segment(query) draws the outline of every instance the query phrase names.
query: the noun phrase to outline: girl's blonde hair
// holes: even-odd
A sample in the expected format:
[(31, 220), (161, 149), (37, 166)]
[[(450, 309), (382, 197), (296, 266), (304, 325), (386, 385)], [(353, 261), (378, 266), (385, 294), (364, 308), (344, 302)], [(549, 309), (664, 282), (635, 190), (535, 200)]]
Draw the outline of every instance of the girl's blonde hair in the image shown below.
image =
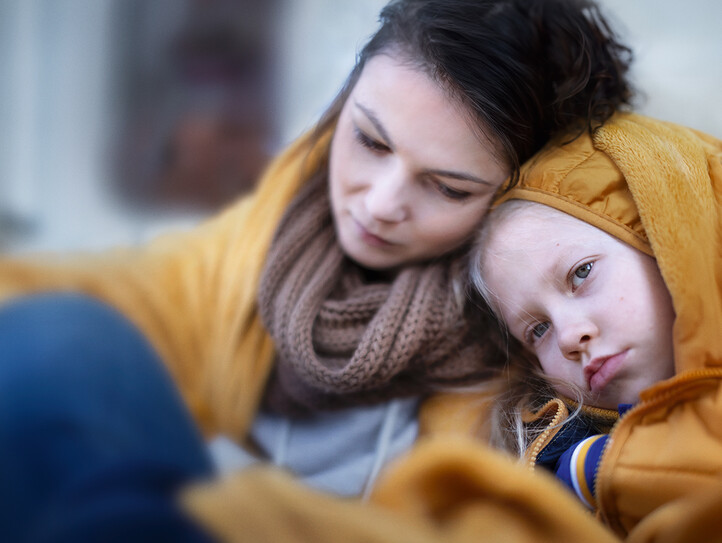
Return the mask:
[[(497, 325), (506, 344), (507, 361), (501, 386), (489, 414), (488, 429), (492, 445), (519, 456), (523, 455), (529, 445), (546, 427), (544, 422), (525, 423), (528, 414), (537, 411), (551, 399), (557, 397), (554, 384), (562, 384), (544, 374), (536, 357), (511, 336), (499, 313), (499, 300), (485, 279), (485, 263), (494, 255), (489, 253), (489, 245), (493, 233), (504, 223), (515, 219), (522, 210), (544, 213), (547, 207), (538, 203), (522, 200), (508, 200), (492, 210), (484, 221), (470, 253), (469, 268), (470, 281), (473, 291), (470, 296), (477, 299), (477, 305), (490, 313)], [(582, 405), (582, 393), (570, 383), (564, 382), (565, 387), (576, 391), (575, 398), (570, 398), (577, 406), (565, 423), (578, 415)]]

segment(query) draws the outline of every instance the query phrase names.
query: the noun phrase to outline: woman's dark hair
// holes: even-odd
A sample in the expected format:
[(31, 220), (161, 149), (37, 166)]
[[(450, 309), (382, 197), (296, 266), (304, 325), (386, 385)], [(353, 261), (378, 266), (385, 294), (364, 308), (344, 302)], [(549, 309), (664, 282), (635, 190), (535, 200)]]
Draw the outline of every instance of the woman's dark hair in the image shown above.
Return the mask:
[(335, 123), (346, 100), (368, 60), (378, 54), (391, 53), (419, 68), (436, 80), (475, 115), (479, 130), (500, 148), (501, 156), (512, 169), (512, 184), (516, 181), (520, 165), (534, 154), (556, 133), (573, 129), (578, 134), (602, 124), (620, 107), (629, 104), (632, 92), (626, 77), (632, 55), (629, 48), (620, 43), (597, 5), (591, 0), (392, 0), (381, 11), (379, 28), (358, 55), (357, 62), (344, 87), (317, 126), (322, 131)]

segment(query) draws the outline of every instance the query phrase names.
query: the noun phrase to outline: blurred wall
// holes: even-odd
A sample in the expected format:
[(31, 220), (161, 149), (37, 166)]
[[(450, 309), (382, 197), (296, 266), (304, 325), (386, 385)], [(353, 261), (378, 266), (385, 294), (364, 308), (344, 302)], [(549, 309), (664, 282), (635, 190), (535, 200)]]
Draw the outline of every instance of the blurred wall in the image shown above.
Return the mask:
[(60, 247), (99, 243), (101, 237), (113, 240), (126, 236), (127, 223), (105, 194), (107, 173), (103, 166), (103, 157), (107, 141), (114, 130), (107, 65), (110, 57), (111, 0), (0, 0), (0, 124), (3, 128), (0, 133), (0, 241), (5, 249), (20, 244), (29, 248)]
[[(119, 47), (123, 43), (117, 10), (128, 0), (0, 0), (0, 169), (0, 251), (94, 248), (141, 241), (164, 229), (189, 226), (208, 213), (204, 211), (175, 209), (144, 213), (130, 208), (114, 196), (112, 160), (125, 119), (119, 105), (119, 89), (123, 86)], [(599, 0), (636, 54), (633, 76), (644, 97), (638, 105), (642, 112), (695, 127), (722, 137), (722, 111), (716, 98), (722, 83), (722, 35), (717, 28), (722, 17), (722, 3), (717, 0), (689, 0), (684, 3), (668, 0)], [(313, 124), (343, 82), (353, 62), (356, 51), (375, 28), (376, 16), (384, 0), (279, 0), (275, 25), (279, 35), (272, 45), (276, 60), (272, 90), (272, 131), (267, 143), (269, 153), (275, 152)], [(170, 15), (165, 25), (154, 25), (150, 35), (162, 36), (174, 22)], [(166, 0), (143, 0), (146, 6), (157, 5), (161, 14)]]
[(634, 50), (633, 76), (641, 95), (638, 101), (638, 109), (649, 115), (694, 127), (722, 138), (722, 107), (719, 96), (722, 85), (722, 33), (719, 28), (722, 21), (722, 3), (718, 0), (689, 0), (682, 2), (671, 0), (599, 0), (601, 4), (616, 23), (617, 28)]

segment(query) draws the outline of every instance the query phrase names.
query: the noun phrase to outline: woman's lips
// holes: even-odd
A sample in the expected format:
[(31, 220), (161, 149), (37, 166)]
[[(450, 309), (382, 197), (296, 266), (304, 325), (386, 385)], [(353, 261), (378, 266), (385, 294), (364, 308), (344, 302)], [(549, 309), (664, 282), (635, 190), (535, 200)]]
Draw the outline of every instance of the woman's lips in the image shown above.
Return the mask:
[(589, 389), (592, 393), (599, 394), (614, 378), (626, 357), (627, 352), (626, 350), (611, 356), (594, 358), (584, 369), (584, 373)]
[(393, 243), (372, 233), (359, 222), (355, 219), (353, 219), (358, 231), (360, 238), (367, 244), (374, 247), (388, 247), (393, 245)]

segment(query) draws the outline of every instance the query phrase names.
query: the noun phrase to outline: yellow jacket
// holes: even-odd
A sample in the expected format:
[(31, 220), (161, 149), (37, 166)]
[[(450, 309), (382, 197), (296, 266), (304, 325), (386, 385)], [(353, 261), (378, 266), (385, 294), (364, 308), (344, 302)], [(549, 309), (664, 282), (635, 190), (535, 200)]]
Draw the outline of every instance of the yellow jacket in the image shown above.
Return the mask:
[[(676, 316), (673, 330), (676, 376), (644, 391), (637, 405), (615, 425), (596, 477), (597, 497), (602, 520), (621, 536), (631, 534), (642, 540), (674, 529), (683, 504), (707, 495), (722, 496), (722, 280), (722, 142), (692, 130), (638, 116), (620, 116), (596, 132), (593, 140), (584, 137), (565, 147), (542, 152), (527, 165), (521, 185), (502, 198), (520, 198), (547, 204), (600, 228), (655, 257), (673, 301)], [(696, 535), (694, 540), (710, 540)], [(722, 512), (722, 500), (716, 503)]]
[[(722, 487), (714, 474), (722, 468), (719, 381), (722, 343), (713, 331), (720, 323), (719, 183), (722, 176), (718, 142), (686, 130), (635, 117), (618, 118), (596, 134), (593, 145), (606, 149), (625, 175), (639, 208), (643, 226), (675, 300), (678, 377), (648, 391), (642, 405), (619, 423), (602, 467), (601, 498), (604, 519), (620, 537), (631, 530), (630, 541), (692, 541), (682, 532), (691, 525), (709, 535), (720, 529), (719, 507), (722, 502)], [(273, 359), (273, 346), (257, 317), (255, 299), (259, 275), (277, 221), (305, 177), (304, 171), (326, 157), (329, 139), (322, 140), (309, 156), (308, 140), (301, 139), (273, 164), (253, 195), (238, 202), (216, 218), (189, 233), (164, 237), (141, 250), (125, 250), (96, 257), (73, 258), (55, 262), (0, 261), (0, 298), (39, 290), (56, 289), (82, 290), (119, 308), (147, 334), (169, 367), (193, 413), (206, 434), (221, 432), (242, 440), (252, 420)], [(438, 396), (427, 401), (422, 410), (422, 437), (413, 451), (386, 472), (369, 504), (322, 495), (295, 483), (291, 477), (273, 468), (251, 469), (218, 481), (186, 489), (181, 498), (187, 512), (223, 541), (350, 541), (380, 542), (577, 541), (605, 542), (617, 539), (550, 476), (529, 469), (491, 450), (473, 435), (485, 404), (478, 394)], [(654, 138), (657, 131), (667, 134), (683, 152), (681, 163), (667, 161), (657, 152), (670, 146)], [(537, 160), (526, 170), (523, 183), (552, 169)], [(567, 148), (572, 153), (594, 153), (590, 139), (583, 137)], [(692, 180), (690, 195), (664, 179), (681, 175)], [(563, 172), (570, 158), (551, 149), (549, 158)], [(620, 209), (634, 210), (634, 204), (621, 187)], [(561, 185), (562, 176), (550, 176), (549, 185)], [(580, 193), (598, 190), (592, 183)], [(671, 219), (658, 221), (661, 210)]]

